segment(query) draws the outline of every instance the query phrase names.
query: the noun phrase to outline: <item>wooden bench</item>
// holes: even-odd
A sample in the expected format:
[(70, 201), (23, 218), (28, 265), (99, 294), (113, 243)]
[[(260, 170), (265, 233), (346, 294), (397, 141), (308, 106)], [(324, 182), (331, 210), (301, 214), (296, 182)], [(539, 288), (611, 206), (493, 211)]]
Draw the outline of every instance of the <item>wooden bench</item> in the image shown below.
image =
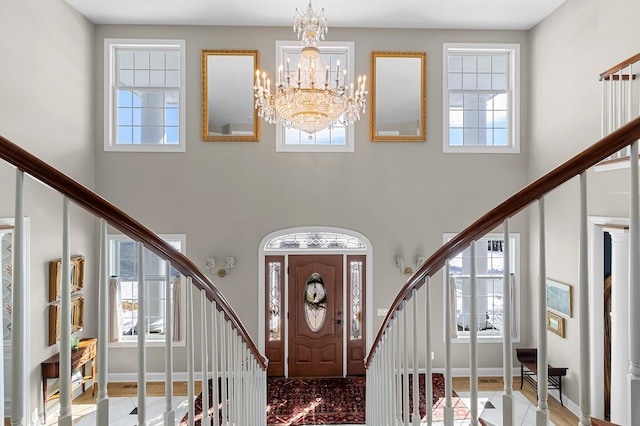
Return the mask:
[[(525, 380), (530, 383), (533, 387), (537, 389), (537, 348), (517, 348), (516, 351), (518, 360), (521, 364), (521, 390)], [(548, 368), (548, 383), (549, 389), (557, 389), (559, 392), (561, 405), (563, 406), (562, 395), (562, 377), (567, 375), (568, 368), (560, 367), (553, 367), (549, 365)]]

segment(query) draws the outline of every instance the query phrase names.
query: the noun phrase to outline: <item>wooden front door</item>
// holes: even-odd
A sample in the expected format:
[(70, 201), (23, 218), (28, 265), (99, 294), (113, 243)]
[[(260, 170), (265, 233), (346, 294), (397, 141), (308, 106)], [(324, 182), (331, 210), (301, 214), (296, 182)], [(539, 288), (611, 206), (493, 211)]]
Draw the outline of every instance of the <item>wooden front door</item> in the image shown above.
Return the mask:
[(323, 377), (343, 375), (343, 255), (291, 255), (289, 259), (289, 293), (288, 372), (290, 377)]

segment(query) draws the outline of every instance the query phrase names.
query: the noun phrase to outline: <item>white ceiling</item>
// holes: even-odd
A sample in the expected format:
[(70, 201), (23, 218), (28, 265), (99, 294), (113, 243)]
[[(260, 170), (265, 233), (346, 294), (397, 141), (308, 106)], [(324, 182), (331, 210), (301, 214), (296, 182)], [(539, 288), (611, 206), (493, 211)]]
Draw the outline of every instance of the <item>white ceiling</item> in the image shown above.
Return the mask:
[[(330, 27), (423, 28), (482, 29), (530, 29), (559, 6), (566, 0), (365, 0), (314, 0), (313, 9), (324, 8)], [(95, 24), (141, 24), (282, 26), (292, 26), (295, 8), (306, 8), (308, 0), (244, 0), (238, 1), (203, 0), (65, 0)]]

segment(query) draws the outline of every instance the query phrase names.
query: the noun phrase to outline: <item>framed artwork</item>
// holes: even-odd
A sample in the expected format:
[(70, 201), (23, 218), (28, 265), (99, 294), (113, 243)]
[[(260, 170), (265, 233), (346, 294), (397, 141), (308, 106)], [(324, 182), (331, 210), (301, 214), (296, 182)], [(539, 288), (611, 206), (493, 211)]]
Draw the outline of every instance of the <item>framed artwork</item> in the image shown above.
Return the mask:
[(565, 337), (565, 318), (555, 314), (553, 312), (547, 311), (547, 329), (558, 335), (563, 338)]
[[(49, 305), (49, 345), (54, 345), (60, 338), (60, 325), (61, 307), (59, 303), (56, 303)], [(83, 329), (84, 300), (83, 296), (76, 296), (71, 299), (71, 332), (72, 334)]]
[(572, 317), (572, 286), (568, 284), (563, 283), (547, 278), (546, 281), (547, 308), (555, 312), (566, 316), (570, 318)]
[[(54, 302), (60, 299), (62, 267), (62, 263), (60, 259), (50, 262), (49, 273), (49, 302)], [(73, 293), (82, 290), (84, 286), (84, 266), (85, 258), (81, 255), (73, 255), (71, 258), (71, 269), (70, 273), (71, 277), (71, 292)]]

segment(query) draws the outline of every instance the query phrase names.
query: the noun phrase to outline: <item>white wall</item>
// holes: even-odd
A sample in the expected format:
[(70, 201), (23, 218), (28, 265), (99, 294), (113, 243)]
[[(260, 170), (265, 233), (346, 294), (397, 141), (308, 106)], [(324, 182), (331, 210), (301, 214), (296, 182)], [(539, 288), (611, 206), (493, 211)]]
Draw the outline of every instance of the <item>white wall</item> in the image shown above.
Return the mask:
[[(94, 109), (93, 89), (95, 78), (93, 57), (94, 41), (94, 26), (61, 0), (24, 0), (17, 2), (3, 1), (0, 14), (0, 59), (0, 134), (60, 169), (90, 188), (94, 186)], [(61, 218), (62, 200), (59, 195), (30, 179), (25, 180), (25, 214), (30, 217), (31, 242), (30, 263), (30, 319), (31, 413), (39, 404), (41, 391), (40, 362), (57, 351), (56, 346), (48, 347), (48, 261), (61, 257)], [(95, 222), (77, 208), (71, 210), (73, 223), (71, 251), (86, 255), (87, 278), (85, 294), (87, 312), (94, 312), (97, 303), (94, 295), (96, 268)], [(0, 161), (0, 217), (12, 217), (14, 213), (15, 169)], [(96, 335), (96, 325), (89, 320), (82, 335)]]
[[(601, 87), (596, 76), (640, 51), (637, 41), (640, 33), (636, 18), (640, 15), (640, 3), (635, 0), (567, 0), (561, 7), (531, 31), (530, 84), (530, 125), (529, 177), (534, 179), (574, 155), (600, 138), (600, 121)], [(549, 333), (549, 361), (553, 365), (570, 367), (565, 391), (574, 402), (579, 401), (579, 363), (578, 246), (579, 239), (578, 218), (579, 211), (578, 182), (574, 180), (551, 194), (547, 200), (547, 276), (574, 285), (574, 316), (566, 321), (566, 339)], [(628, 170), (589, 173), (589, 214), (599, 216), (628, 216)], [(537, 277), (537, 237), (537, 218), (532, 214), (530, 276), (532, 283)], [(533, 287), (528, 297), (535, 301), (537, 297)]]
[[(98, 25), (95, 42), (97, 71), (96, 186), (101, 194), (159, 233), (186, 233), (188, 256), (203, 268), (206, 256), (236, 256), (237, 264), (232, 275), (223, 279), (212, 277), (253, 336), (257, 337), (258, 244), (264, 236), (276, 230), (295, 226), (322, 225), (353, 229), (366, 235), (373, 244), (374, 309), (388, 307), (406, 278), (395, 269), (395, 256), (429, 255), (442, 244), (442, 233), (458, 231), (527, 183), (528, 125), (527, 103), (522, 104), (522, 153), (514, 155), (468, 155), (442, 154), (442, 46), (444, 42), (513, 42), (521, 44), (522, 66), (522, 99), (528, 99), (529, 45), (528, 32), (354, 29), (331, 28), (328, 41), (355, 41), (355, 73), (370, 73), (370, 51), (427, 51), (427, 143), (370, 143), (368, 113), (355, 126), (355, 154), (275, 153), (275, 126), (262, 123), (260, 142), (201, 142), (201, 92), (200, 55), (202, 49), (259, 49), (261, 67), (275, 73), (275, 40), (294, 40), (291, 28), (115, 26)], [(178, 154), (144, 154), (106, 153), (101, 150), (103, 130), (102, 47), (104, 38), (181, 38), (186, 40), (187, 116), (187, 152)], [(110, 371), (134, 372), (137, 368), (129, 362), (133, 353), (127, 349), (110, 350)], [(480, 367), (501, 367), (500, 345), (482, 345)], [(434, 318), (440, 325), (442, 292), (440, 275), (434, 279)], [(456, 367), (468, 366), (468, 346), (458, 345), (453, 359)], [(522, 233), (523, 255), (526, 260), (526, 220), (516, 219), (510, 229)], [(436, 367), (443, 367), (443, 346), (440, 332), (434, 337)], [(163, 371), (162, 355), (150, 349), (149, 371)], [(178, 354), (175, 369), (185, 370), (185, 360)], [(376, 332), (382, 318), (373, 318)]]

